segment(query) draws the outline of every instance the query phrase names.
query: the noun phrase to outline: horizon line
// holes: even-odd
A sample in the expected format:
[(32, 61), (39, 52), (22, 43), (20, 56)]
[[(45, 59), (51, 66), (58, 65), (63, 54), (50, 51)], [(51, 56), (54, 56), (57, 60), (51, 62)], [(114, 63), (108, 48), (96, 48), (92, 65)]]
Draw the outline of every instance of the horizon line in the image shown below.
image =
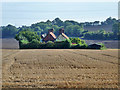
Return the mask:
[[(45, 22), (49, 20), (52, 21), (56, 19), (57, 18), (59, 18), (62, 22), (63, 20), (63, 22), (68, 20), (69, 21), (74, 21), (80, 23), (91, 22), (100, 21), (100, 23), (106, 21), (106, 19), (111, 18), (109, 17), (104, 20), (98, 20), (88, 21), (90, 20), (86, 21), (88, 20), (79, 22), (79, 20), (71, 19), (61, 19), (58, 17), (55, 18), (51, 20), (52, 19), (46, 19), (33, 22), (28, 25), (28, 24), (17, 25), (12, 23), (7, 23), (9, 24), (3, 25), (1, 24), (0, 28), (2, 26), (6, 26), (10, 24), (11, 25), (18, 27), (27, 26), (32, 26), (30, 25), (42, 22)], [(114, 17), (110, 17), (113, 19), (114, 18), (117, 20), (119, 20), (119, 18)]]

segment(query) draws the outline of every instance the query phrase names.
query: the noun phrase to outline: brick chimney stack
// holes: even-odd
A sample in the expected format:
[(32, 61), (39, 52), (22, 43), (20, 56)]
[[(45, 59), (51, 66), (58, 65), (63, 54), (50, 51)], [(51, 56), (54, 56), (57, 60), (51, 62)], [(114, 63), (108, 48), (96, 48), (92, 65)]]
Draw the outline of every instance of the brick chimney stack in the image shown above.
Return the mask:
[(64, 28), (60, 28), (62, 29), (59, 29), (59, 34), (65, 33), (64, 32)]
[(49, 29), (48, 32), (49, 33), (55, 31), (53, 29)]

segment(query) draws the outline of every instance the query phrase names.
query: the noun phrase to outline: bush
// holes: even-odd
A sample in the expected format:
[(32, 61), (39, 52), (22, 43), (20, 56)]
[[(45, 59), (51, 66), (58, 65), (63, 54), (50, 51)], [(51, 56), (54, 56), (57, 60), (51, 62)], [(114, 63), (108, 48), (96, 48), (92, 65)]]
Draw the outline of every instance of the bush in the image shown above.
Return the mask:
[(54, 42), (50, 41), (48, 41), (45, 46), (47, 47), (45, 48), (51, 49), (55, 47)]
[(76, 45), (72, 45), (71, 48), (74, 49), (85, 49), (89, 46), (86, 44), (80, 44), (80, 43)]
[(28, 44), (29, 46), (29, 43), (25, 44), (26, 43), (19, 42), (19, 45), (20, 49), (28, 49), (29, 48)]
[(70, 39), (72, 43), (76, 43), (77, 44), (72, 44), (71, 48), (74, 49), (86, 49), (88, 46), (85, 41), (79, 38), (70, 38)]
[(64, 41), (63, 48), (69, 49), (70, 48), (72, 43), (70, 43), (72, 42), (68, 39)]
[(84, 41), (79, 38), (70, 38), (71, 43), (76, 43), (77, 44), (82, 42), (80, 41)]
[(46, 43), (44, 42), (42, 43), (36, 39), (34, 39), (30, 42), (27, 40), (20, 40), (19, 45), (20, 45), (20, 49), (106, 49), (105, 45), (101, 43), (102, 44), (92, 44), (88, 46), (83, 39), (83, 42), (81, 39), (81, 42), (77, 44), (72, 44), (70, 40), (68, 39), (64, 41), (59, 41), (55, 42), (49, 41)]
[(80, 50), (81, 49), (85, 49), (89, 46), (85, 43), (83, 44), (78, 44)]
[(86, 43), (80, 44), (82, 43), (72, 45), (71, 41), (68, 39), (64, 41), (59, 41), (55, 42), (49, 41), (46, 43), (44, 42), (42, 43), (36, 39), (34, 39), (30, 42), (26, 41), (28, 40), (24, 41), (26, 40), (21, 40), (20, 44), (20, 48), (23, 49), (71, 49), (69, 48), (76, 49), (87, 48), (87, 44)]
[(103, 49), (101, 50), (106, 49), (107, 49), (105, 45), (102, 43), (100, 43), (101, 47), (100, 49)]
[(27, 40), (21, 40), (19, 41), (23, 44), (28, 44), (30, 42)]
[(30, 31), (20, 31), (15, 37), (15, 39), (19, 41), (22, 40), (26, 40), (27, 39), (30, 43), (33, 39), (37, 39), (39, 42), (41, 40), (40, 36), (37, 35), (37, 33)]
[(36, 39), (33, 39), (29, 44), (29, 48), (35, 49), (39, 48), (40, 43), (41, 42)]
[(68, 39), (64, 40), (66, 41), (59, 41), (55, 42), (55, 44), (54, 48), (59, 49), (69, 49), (71, 46), (71, 41)]
[(64, 41), (56, 41), (55, 44), (54, 48), (55, 47), (57, 49), (62, 49), (64, 46)]
[(18, 43), (20, 43), (20, 48), (23, 49), (35, 49), (39, 48), (40, 43), (41, 42), (36, 39), (34, 39), (30, 42), (26, 42), (28, 41), (20, 40), (22, 41)]
[(39, 49), (45, 49), (46, 47), (46, 43), (44, 42), (39, 44)]
[(29, 42), (28, 40), (21, 40), (20, 39), (19, 44), (20, 49), (24, 49)]

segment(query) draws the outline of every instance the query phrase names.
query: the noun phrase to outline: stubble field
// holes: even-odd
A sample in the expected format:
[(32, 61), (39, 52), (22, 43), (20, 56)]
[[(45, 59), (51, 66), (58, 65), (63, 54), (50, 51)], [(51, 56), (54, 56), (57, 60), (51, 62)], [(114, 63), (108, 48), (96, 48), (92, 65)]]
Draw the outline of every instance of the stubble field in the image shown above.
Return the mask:
[(2, 87), (5, 88), (10, 88), (8, 87), (15, 88), (118, 88), (118, 58), (120, 58), (118, 55), (118, 49), (97, 50), (93, 50), (75, 49), (31, 49), (27, 50), (11, 49), (2, 49), (2, 53), (3, 55), (2, 59), (3, 65), (2, 63), (3, 68), (2, 77)]

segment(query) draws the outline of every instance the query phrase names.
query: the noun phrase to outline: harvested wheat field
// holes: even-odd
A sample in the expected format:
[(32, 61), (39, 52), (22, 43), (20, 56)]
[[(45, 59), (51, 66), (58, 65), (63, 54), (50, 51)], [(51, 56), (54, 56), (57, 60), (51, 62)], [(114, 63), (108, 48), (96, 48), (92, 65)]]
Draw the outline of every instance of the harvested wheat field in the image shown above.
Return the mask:
[(4, 49), (2, 50), (3, 54), (3, 58), (2, 61), (3, 61), (2, 86), (4, 88), (10, 88), (8, 87), (15, 88), (118, 88), (118, 57), (118, 51), (117, 49), (99, 50), (94, 50), (74, 49), (31, 49), (27, 50), (11, 49)]

